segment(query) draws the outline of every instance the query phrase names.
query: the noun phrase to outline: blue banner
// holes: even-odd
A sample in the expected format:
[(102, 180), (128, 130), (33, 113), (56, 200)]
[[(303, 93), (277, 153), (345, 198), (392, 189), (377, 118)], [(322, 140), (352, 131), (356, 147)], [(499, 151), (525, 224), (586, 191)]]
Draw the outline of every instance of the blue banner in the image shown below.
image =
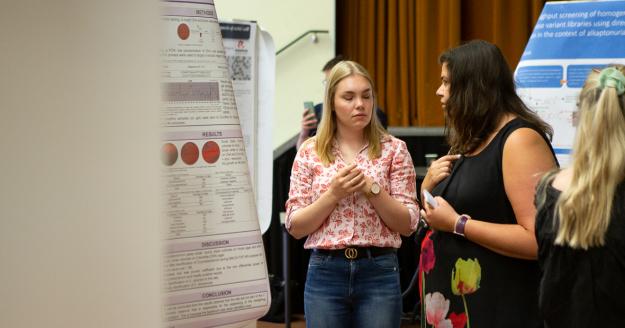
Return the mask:
[(520, 67), (516, 73), (516, 86), (520, 88), (556, 88), (561, 86), (561, 82), (563, 79), (563, 67), (550, 65), (551, 66), (536, 66)]
[(542, 13), (538, 20), (521, 60), (565, 58), (613, 58), (615, 53), (625, 53), (625, 43), (623, 39), (625, 35), (625, 1), (606, 1), (602, 2), (582, 2), (546, 3)]
[(573, 88), (582, 88), (585, 81), (591, 69), (602, 69), (606, 65), (602, 65), (596, 64), (598, 65), (571, 65), (567, 66), (567, 83), (568, 87)]

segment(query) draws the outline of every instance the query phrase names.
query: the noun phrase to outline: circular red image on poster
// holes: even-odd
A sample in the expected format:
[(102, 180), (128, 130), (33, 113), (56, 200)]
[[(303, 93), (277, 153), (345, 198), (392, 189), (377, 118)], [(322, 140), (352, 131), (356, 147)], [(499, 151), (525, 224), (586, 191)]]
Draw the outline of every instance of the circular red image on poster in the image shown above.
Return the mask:
[(216, 142), (212, 141), (207, 141), (203, 146), (202, 151), (202, 155), (205, 161), (210, 164), (216, 163), (220, 156), (220, 148), (218, 144)]
[(177, 148), (174, 144), (170, 143), (167, 143), (162, 146), (161, 151), (161, 159), (164, 165), (171, 166), (177, 161), (178, 157), (178, 152)]
[(180, 39), (185, 40), (189, 38), (190, 34), (190, 30), (188, 25), (183, 23), (182, 23), (180, 24), (179, 24), (177, 29), (177, 33)]
[(181, 153), (181, 158), (184, 163), (188, 165), (192, 165), (196, 163), (199, 157), (199, 150), (196, 144), (192, 142), (187, 142), (182, 146)]

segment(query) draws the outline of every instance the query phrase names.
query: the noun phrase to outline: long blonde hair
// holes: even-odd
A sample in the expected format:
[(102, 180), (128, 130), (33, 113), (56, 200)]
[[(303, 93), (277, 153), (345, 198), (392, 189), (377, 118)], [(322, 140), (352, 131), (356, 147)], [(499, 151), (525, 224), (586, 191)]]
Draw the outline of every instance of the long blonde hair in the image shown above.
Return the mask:
[(386, 134), (376, 114), (376, 110), (377, 106), (376, 101), (377, 97), (374, 90), (374, 84), (367, 70), (358, 63), (351, 61), (341, 61), (331, 69), (326, 85), (325, 96), (321, 121), (319, 124), (318, 131), (313, 140), (316, 140), (315, 149), (322, 162), (327, 165), (335, 160), (332, 150), (332, 143), (336, 135), (336, 128), (337, 128), (334, 99), (338, 83), (350, 76), (355, 75), (359, 75), (367, 79), (371, 87), (371, 91), (373, 96), (373, 105), (370, 123), (364, 129), (364, 137), (368, 140), (369, 144), (368, 155), (370, 159), (381, 157), (381, 140)]
[(625, 95), (625, 79), (623, 75), (624, 65), (612, 65), (600, 71), (593, 70), (589, 75), (579, 97), (579, 123), (572, 154), (572, 178), (569, 188), (562, 192), (556, 204), (556, 210), (560, 219), (555, 244), (585, 249), (591, 247), (604, 245), (605, 237), (610, 221), (616, 187), (625, 179)]

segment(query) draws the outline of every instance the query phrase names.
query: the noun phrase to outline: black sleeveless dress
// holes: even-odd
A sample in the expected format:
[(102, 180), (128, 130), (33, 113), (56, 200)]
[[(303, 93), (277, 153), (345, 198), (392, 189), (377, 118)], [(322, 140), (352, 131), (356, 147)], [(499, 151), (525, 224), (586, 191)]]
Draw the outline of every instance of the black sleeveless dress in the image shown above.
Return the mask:
[(537, 210), (535, 231), (538, 243), (538, 262), (543, 272), (540, 289), (539, 306), (546, 324), (551, 328), (606, 327), (624, 327), (625, 308), (625, 182), (621, 182), (617, 188), (613, 199), (611, 217), (603, 246), (590, 248), (585, 250), (556, 245), (557, 221), (553, 214), (561, 192), (553, 187), (550, 182), (536, 193), (545, 198), (544, 204)]
[[(539, 317), (538, 306), (539, 269), (536, 261), (522, 260), (500, 255), (466, 239), (448, 232), (430, 231), (422, 243), (420, 266), (422, 305), (425, 327), (462, 327), (485, 328), (492, 327), (521, 328), (542, 327), (542, 321)], [(508, 136), (517, 129), (526, 127), (541, 132), (521, 119), (516, 118), (505, 125), (488, 145), (476, 156), (462, 157), (455, 162), (451, 175), (442, 181), (433, 189), (432, 194), (441, 196), (449, 202), (458, 213), (465, 213), (474, 218), (500, 224), (516, 224), (516, 219), (512, 207), (504, 188), (502, 165), (503, 148)], [(546, 143), (550, 145), (549, 141), (545, 138)]]

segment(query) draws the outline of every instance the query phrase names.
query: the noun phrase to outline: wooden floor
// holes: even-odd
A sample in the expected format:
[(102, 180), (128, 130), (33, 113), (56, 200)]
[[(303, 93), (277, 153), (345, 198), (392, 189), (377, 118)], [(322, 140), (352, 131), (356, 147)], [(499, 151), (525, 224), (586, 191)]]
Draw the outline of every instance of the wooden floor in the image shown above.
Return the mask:
[[(303, 315), (294, 315), (291, 322), (291, 328), (306, 328), (305, 321)], [(285, 327), (285, 323), (272, 323), (268, 322), (258, 321), (257, 324), (257, 328), (281, 328)], [(420, 328), (418, 323), (413, 324), (409, 324), (405, 323), (407, 324), (402, 324), (401, 328)]]

